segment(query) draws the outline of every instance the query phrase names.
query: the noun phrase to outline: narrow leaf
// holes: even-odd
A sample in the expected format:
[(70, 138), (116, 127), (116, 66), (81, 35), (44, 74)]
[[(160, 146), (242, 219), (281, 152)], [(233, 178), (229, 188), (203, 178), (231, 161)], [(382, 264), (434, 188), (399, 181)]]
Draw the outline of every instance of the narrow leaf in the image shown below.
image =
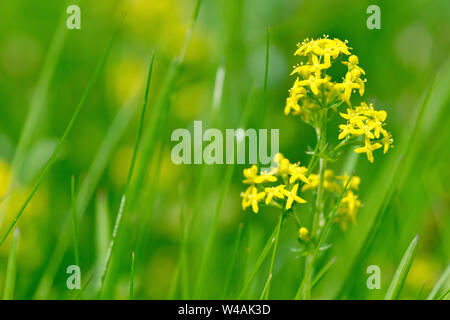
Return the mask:
[(397, 300), (406, 280), (407, 276), (412, 264), (416, 250), (419, 238), (418, 234), (412, 241), (405, 253), (398, 267), (391, 283), (386, 293), (385, 300)]

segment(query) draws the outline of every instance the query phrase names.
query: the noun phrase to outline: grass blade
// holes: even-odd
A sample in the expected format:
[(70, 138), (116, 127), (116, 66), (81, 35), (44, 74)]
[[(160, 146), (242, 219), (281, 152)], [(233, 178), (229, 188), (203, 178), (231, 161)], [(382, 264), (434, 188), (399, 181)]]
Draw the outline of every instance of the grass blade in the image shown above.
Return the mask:
[(113, 252), (118, 231), (120, 227), (122, 216), (125, 208), (128, 191), (131, 181), (133, 174), (136, 159), (142, 134), (145, 116), (147, 107), (149, 91), (155, 56), (154, 50), (152, 56), (150, 63), (142, 108), (139, 125), (134, 148), (132, 159), (129, 170), (127, 180), (121, 200), (118, 213), (116, 219), (108, 249), (105, 260), (104, 267), (102, 271), (100, 279), (100, 285), (99, 292), (100, 297), (104, 286), (106, 275), (110, 266), (111, 259)]
[[(206, 269), (208, 268), (208, 264), (210, 260), (210, 256), (218, 225), (220, 213), (227, 194), (230, 186), (235, 167), (234, 165), (229, 165), (226, 170), (225, 175), (223, 179), (222, 188), (220, 193), (219, 198), (215, 211), (213, 218), (212, 224), (206, 242), (205, 248), (199, 269), (199, 278), (198, 278), (194, 296), (197, 297), (200, 295), (205, 278)], [(245, 128), (248, 121), (256, 104), (255, 101), (255, 95), (256, 91), (253, 89), (243, 111), (240, 123), (240, 128)], [(238, 140), (238, 144), (240, 143)]]
[(446, 299), (447, 296), (450, 292), (450, 288), (446, 290), (438, 299), (438, 300), (442, 300)]
[[(31, 102), (28, 114), (23, 128), (12, 160), (11, 171), (11, 177), (8, 184), (7, 190), (5, 194), (9, 193), (17, 182), (18, 176), (25, 159), (26, 152), (32, 142), (32, 140), (45, 112), (46, 103), (50, 85), (52, 79), (67, 36), (67, 29), (65, 25), (66, 14), (62, 14), (57, 26), (57, 30), (52, 39), (35, 89), (30, 100)], [(0, 209), (0, 227), (2, 226), (3, 220), (9, 204), (9, 196), (2, 203)]]
[[(142, 160), (137, 170), (136, 178), (130, 193), (130, 202), (132, 207), (138, 203), (138, 194), (143, 190), (147, 175), (147, 167), (151, 160), (156, 142), (160, 132), (159, 128), (162, 128), (166, 121), (170, 110), (170, 99), (183, 64), (187, 50), (191, 41), (194, 28), (197, 21), (202, 0), (197, 0), (193, 13), (190, 26), (186, 33), (182, 49), (179, 55), (172, 64), (169, 70), (161, 95), (156, 104), (156, 108), (152, 112), (152, 118), (144, 133), (142, 144)], [(165, 106), (167, 110), (163, 110)]]
[(419, 236), (417, 235), (412, 241), (405, 253), (398, 267), (391, 283), (386, 293), (385, 300), (396, 300), (399, 296), (405, 282), (407, 276), (412, 264), (417, 247)]
[(274, 244), (273, 248), (271, 261), (270, 263), (268, 279), (264, 289), (262, 295), (261, 294), (262, 299), (268, 299), (269, 294), (270, 290), (271, 280), (273, 276), (273, 272), (274, 268), (276, 255), (278, 247), (280, 233), (283, 225), (284, 220), (286, 216), (284, 209), (283, 209), (279, 219), (279, 223), (278, 224), (277, 229), (274, 240)]
[(319, 282), (326, 274), (336, 261), (337, 259), (338, 258), (334, 257), (316, 274), (311, 283), (311, 289), (315, 287)]
[(247, 279), (245, 280), (244, 285), (239, 295), (238, 299), (242, 299), (249, 286), (259, 270), (261, 266), (268, 254), (271, 248), (274, 243), (274, 239), (278, 228), (278, 225), (277, 225), (269, 238), (266, 243), (252, 270), (249, 275)]
[(96, 199), (95, 220), (95, 231), (96, 253), (96, 264), (99, 274), (101, 271), (101, 266), (105, 260), (111, 233), (111, 224), (109, 211), (108, 204), (108, 197), (106, 191), (102, 191), (104, 190), (98, 192)]
[(1, 247), (14, 227), (43, 181), (47, 173), (55, 161), (55, 160), (68, 136), (71, 130), (93, 87), (105, 63), (115, 38), (118, 32), (118, 29), (115, 31), (108, 44), (99, 63), (96, 68), (69, 122), (64, 132), (57, 145), (46, 164), (32, 190), (21, 207), (16, 214), (13, 220), (7, 229), (0, 241), (0, 247)]
[(227, 299), (229, 292), (229, 290), (235, 264), (239, 249), (240, 248), (243, 236), (243, 228), (244, 224), (242, 222), (239, 226), (235, 244), (234, 247), (231, 261), (228, 270), (224, 288), (223, 299)]
[(135, 264), (135, 254), (133, 250), (131, 257), (131, 261), (130, 276), (130, 285), (129, 296), (129, 300), (133, 300), (134, 296), (134, 282)]
[[(348, 269), (349, 271), (336, 295), (337, 300), (343, 298), (353, 286), (360, 269), (375, 242), (376, 237), (384, 220), (386, 219), (386, 210), (400, 182), (402, 176), (405, 170), (404, 159), (408, 159), (415, 150), (415, 144), (419, 134), (419, 129), (423, 121), (424, 114), (428, 108), (430, 96), (432, 95), (435, 80), (426, 93), (422, 104), (411, 130), (405, 133), (405, 141), (407, 141), (405, 147), (398, 151), (398, 155), (395, 159), (393, 164), (387, 167), (385, 176), (386, 178), (381, 178), (383, 189), (376, 189), (377, 191), (373, 193), (373, 198), (376, 203), (370, 206), (375, 213), (375, 217), (362, 245)], [(382, 199), (379, 203), (377, 199)]]
[(439, 279), (435, 286), (433, 288), (429, 295), (428, 294), (427, 300), (435, 300), (439, 291), (445, 283), (447, 279), (450, 275), (450, 264), (449, 264), (442, 275)]
[(77, 222), (76, 199), (75, 201), (75, 179), (74, 175), (72, 175), (71, 182), (71, 196), (72, 212), (73, 232), (73, 244), (74, 250), (75, 264), (80, 267), (79, 258), (78, 235)]
[(5, 279), (5, 283), (3, 295), (3, 300), (9, 300), (13, 299), (16, 279), (17, 250), (20, 234), (18, 229), (15, 229), (14, 232), (10, 254), (8, 260), (6, 274)]
[[(77, 204), (78, 220), (81, 221), (88, 205), (96, 190), (100, 180), (114, 151), (128, 126), (137, 108), (137, 101), (134, 93), (125, 102), (116, 115), (96, 153), (89, 169), (77, 193)], [(55, 276), (66, 249), (70, 242), (70, 219), (68, 219), (62, 226), (62, 234), (58, 239), (56, 245), (49, 258), (41, 279), (35, 293), (35, 298), (41, 299), (48, 296), (51, 284)], [(110, 228), (108, 227), (108, 232), (107, 243), (109, 242)], [(103, 262), (104, 256), (101, 261)]]

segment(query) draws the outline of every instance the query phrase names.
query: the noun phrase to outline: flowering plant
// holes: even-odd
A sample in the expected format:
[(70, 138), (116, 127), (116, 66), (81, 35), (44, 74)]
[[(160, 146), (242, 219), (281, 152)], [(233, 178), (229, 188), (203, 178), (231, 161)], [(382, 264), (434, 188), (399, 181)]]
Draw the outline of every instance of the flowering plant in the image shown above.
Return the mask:
[[(313, 215), (311, 225), (307, 225), (295, 214), (298, 227), (298, 239), (301, 246), (301, 251), (306, 257), (305, 273), (295, 298), (308, 298), (314, 264), (318, 252), (327, 248), (322, 246), (331, 224), (337, 222), (345, 230), (350, 222), (355, 223), (358, 210), (362, 205), (356, 193), (361, 180), (358, 176), (347, 174), (337, 175), (326, 166), (328, 162), (339, 160), (340, 151), (346, 146), (357, 145), (353, 152), (364, 153), (372, 164), (374, 160), (373, 152), (382, 148), (385, 154), (392, 146), (392, 135), (385, 129), (386, 111), (376, 110), (373, 106), (362, 101), (358, 106), (352, 106), (351, 98), (356, 92), (362, 97), (365, 91), (365, 70), (359, 66), (359, 58), (350, 52), (349, 42), (325, 37), (317, 39), (307, 39), (300, 43), (294, 54), (305, 60), (295, 66), (291, 74), (297, 76), (289, 93), (284, 110), (285, 115), (293, 115), (314, 128), (317, 136), (316, 146), (307, 167), (291, 162), (281, 154), (277, 154), (275, 160), (277, 166), (266, 172), (261, 172), (256, 165), (244, 170), (244, 183), (250, 185), (241, 193), (243, 210), (250, 208), (254, 213), (258, 213), (260, 205), (271, 205), (282, 209), (274, 243), (273, 255), (268, 282), (263, 293), (263, 297), (268, 297), (274, 258), (276, 253), (279, 233), (287, 215), (294, 211), (294, 204), (309, 204), (298, 192), (312, 191), (316, 197), (312, 207)], [(327, 139), (327, 129), (328, 123), (333, 114), (338, 114), (345, 122), (339, 125), (338, 144), (333, 146)], [(335, 81), (329, 74), (329, 70), (340, 62), (345, 65), (347, 70), (341, 81)]]

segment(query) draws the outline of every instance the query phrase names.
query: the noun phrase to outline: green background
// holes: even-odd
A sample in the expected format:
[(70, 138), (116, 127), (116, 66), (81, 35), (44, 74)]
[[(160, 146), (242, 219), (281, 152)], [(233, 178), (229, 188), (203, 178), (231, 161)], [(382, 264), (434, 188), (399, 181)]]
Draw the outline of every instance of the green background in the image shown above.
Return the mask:
[[(278, 211), (266, 207), (256, 215), (239, 207), (243, 166), (211, 165), (173, 165), (170, 156), (171, 147), (170, 134), (176, 128), (192, 129), (194, 120), (203, 120), (204, 127), (238, 128), (245, 105), (250, 101), (253, 106), (247, 128), (280, 128), (280, 151), (293, 161), (307, 162), (310, 157), (304, 152), (315, 145), (315, 132), (297, 118), (283, 115), (285, 100), (294, 78), (288, 74), (299, 59), (293, 56), (297, 43), (308, 37), (316, 38), (326, 34), (349, 42), (367, 75), (365, 100), (388, 112), (387, 122), (396, 146), (385, 155), (376, 151), (373, 165), (363, 155), (356, 158), (355, 173), (361, 177), (360, 198), (364, 205), (359, 212), (356, 224), (345, 231), (334, 227), (329, 240), (334, 245), (319, 259), (319, 267), (335, 256), (336, 262), (311, 294), (314, 299), (379, 299), (383, 297), (404, 252), (415, 235), (419, 234), (418, 251), (400, 298), (425, 298), (450, 262), (450, 172), (449, 168), (450, 2), (442, 0), (381, 1), (203, 0), (185, 58), (178, 73), (170, 79), (171, 66), (182, 50), (195, 6), (192, 0), (135, 1), (49, 1), (13, 0), (0, 3), (0, 193), (2, 204), (7, 200), (10, 206), (3, 216), (0, 232), (2, 236), (36, 181), (39, 174), (63, 132), (115, 28), (119, 27), (119, 33), (99, 77), (54, 165), (17, 224), (20, 233), (14, 298), (93, 298), (125, 184), (137, 130), (147, 70), (153, 48), (156, 52), (143, 140), (151, 141), (146, 158), (140, 154), (132, 186), (134, 196), (125, 212), (103, 298), (127, 299), (129, 295), (131, 252), (135, 251), (134, 297), (138, 299), (195, 298), (237, 298), (245, 280), (276, 224)], [(301, 280), (304, 263), (292, 249), (298, 247), (294, 219), (289, 219), (282, 231), (270, 299), (292, 299)], [(82, 293), (66, 289), (66, 267), (75, 263), (72, 239), (70, 185), (72, 174), (76, 180), (79, 247), (83, 289)], [(17, 180), (10, 192), (6, 193), (12, 162), (26, 121), (31, 116), (36, 124), (22, 153)], [(81, 30), (66, 30), (65, 24), (67, 4), (78, 3), (81, 9)], [(268, 264), (266, 260), (244, 298), (258, 298), (266, 281)], [(375, 3), (381, 8), (381, 30), (368, 30), (366, 7)], [(3, 291), (11, 244), (11, 235), (0, 249), (0, 287)], [(381, 290), (368, 290), (366, 269), (370, 264), (381, 267)], [(226, 71), (218, 113), (213, 113), (213, 93), (218, 69)], [(208, 261), (201, 267), (207, 241), (222, 194), (223, 204), (220, 208)], [(270, 47), (267, 89), (264, 94), (264, 76), (268, 25), (270, 29)], [(329, 125), (329, 141), (337, 141), (339, 123), (337, 117)], [(339, 174), (353, 157), (345, 155), (333, 168)], [(32, 105), (40, 111), (30, 116)], [(232, 174), (231, 185), (227, 185), (227, 175)], [(240, 227), (242, 238), (236, 247)], [(126, 13), (123, 25), (119, 17)], [(306, 209), (298, 215), (309, 215)]]

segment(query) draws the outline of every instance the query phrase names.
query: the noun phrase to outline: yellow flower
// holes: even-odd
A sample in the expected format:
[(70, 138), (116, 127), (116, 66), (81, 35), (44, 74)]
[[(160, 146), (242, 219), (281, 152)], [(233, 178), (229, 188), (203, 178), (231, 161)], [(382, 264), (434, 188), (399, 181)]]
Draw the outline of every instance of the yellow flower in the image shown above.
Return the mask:
[(348, 191), (344, 197), (342, 198), (340, 206), (338, 210), (338, 213), (336, 217), (336, 222), (340, 223), (343, 230), (346, 230), (347, 228), (348, 221), (351, 221), (354, 225), (356, 222), (356, 217), (358, 209), (361, 207), (361, 203), (358, 199), (357, 195), (355, 195), (352, 191)]
[(246, 179), (243, 180), (244, 183), (249, 184), (254, 184), (254, 183), (258, 184), (266, 182), (273, 182), (277, 181), (277, 178), (270, 173), (264, 173), (260, 175), (258, 175), (258, 168), (256, 165), (252, 165), (252, 167), (243, 170), (243, 174)]
[(348, 62), (344, 61), (342, 63), (348, 66), (348, 71), (357, 70), (364, 75), (365, 75), (365, 72), (362, 68), (358, 66), (359, 62), (359, 58), (355, 55), (351, 55), (348, 60)]
[(314, 54), (312, 54), (308, 63), (308, 64), (304, 65), (302, 64), (295, 67), (291, 74), (292, 75), (296, 73), (304, 77), (308, 77), (312, 72), (315, 76), (315, 77), (320, 78), (321, 76), (321, 72), (322, 70), (330, 68), (331, 66), (330, 56), (326, 55), (324, 58), (324, 63), (320, 63), (318, 56)]
[[(347, 123), (339, 125), (340, 133), (338, 138), (342, 139), (350, 135), (353, 136), (358, 136), (365, 135), (365, 146), (360, 148), (355, 149), (355, 152), (360, 153), (366, 153), (368, 157), (369, 161), (373, 162), (373, 157), (372, 152), (377, 149), (384, 147), (383, 152), (386, 153), (391, 146), (393, 140), (391, 134), (383, 128), (387, 115), (386, 111), (382, 110), (378, 111), (374, 109), (372, 104), (368, 105), (362, 101), (361, 105), (354, 108), (348, 108), (346, 113), (340, 113), (341, 117), (347, 120)], [(369, 141), (376, 138), (378, 140)]]
[(319, 93), (318, 86), (319, 86), (330, 81), (330, 77), (328, 76), (324, 77), (326, 78), (315, 77), (314, 75), (310, 75), (308, 79), (307, 80), (303, 80), (299, 82), (299, 85), (304, 86), (309, 86), (313, 94), (318, 95)]
[[(351, 72), (347, 72), (347, 73), (342, 83), (338, 83), (335, 85), (335, 89), (344, 92), (340, 95), (342, 96), (342, 100), (344, 101), (349, 105), (351, 105), (350, 100), (351, 94), (354, 89), (361, 89), (361, 83), (357, 80), (362, 80), (357, 77)], [(360, 91), (360, 95), (362, 96), (363, 92)]]
[(274, 160), (278, 165), (278, 174), (282, 175), (287, 174), (289, 173), (289, 169), (291, 165), (291, 164), (288, 159), (284, 157), (281, 153), (279, 153), (275, 156)]
[(386, 153), (390, 147), (393, 141), (390, 133), (388, 133), (385, 129), (381, 129), (381, 132), (383, 136), (382, 142), (384, 146), (383, 153)]
[(300, 107), (298, 103), (294, 98), (290, 97), (289, 96), (286, 100), (286, 105), (284, 111), (285, 115), (288, 115), (293, 109), (293, 113), (296, 114), (300, 113)]
[[(334, 181), (335, 176), (334, 175), (334, 171), (330, 169), (326, 169), (324, 173), (324, 189), (333, 192), (339, 192), (340, 188), (338, 184)], [(319, 185), (320, 179), (319, 175), (315, 174), (311, 174), (308, 178), (310, 182), (310, 184), (306, 184), (302, 187), (301, 191), (304, 191), (312, 189), (316, 189)]]
[(244, 211), (247, 207), (251, 206), (254, 213), (258, 213), (259, 209), (258, 204), (258, 202), (265, 198), (265, 192), (258, 192), (257, 188), (253, 185), (249, 187), (248, 187), (246, 191), (240, 195), (243, 197), (242, 203), (242, 207)]
[(285, 186), (286, 185), (279, 185), (275, 187), (267, 187), (265, 188), (266, 198), (265, 202), (267, 206), (274, 197), (275, 197), (279, 199), (284, 199), (284, 196), (282, 192), (284, 190)]
[(293, 202), (295, 201), (299, 203), (306, 203), (306, 200), (305, 200), (301, 198), (297, 195), (297, 192), (299, 185), (298, 183), (294, 185), (290, 191), (284, 189), (282, 192), (287, 198), (286, 203), (286, 210), (289, 210), (292, 206)]
[(289, 167), (289, 171), (290, 177), (289, 182), (290, 184), (294, 182), (299, 179), (300, 180), (307, 184), (311, 183), (310, 182), (306, 177), (305, 175), (307, 172), (308, 171), (306, 167), (303, 166), (299, 167), (299, 166), (295, 164), (291, 164)]
[(361, 181), (360, 177), (356, 176), (352, 176), (352, 177), (349, 183), (348, 181), (349, 179), (350, 178), (346, 172), (344, 175), (340, 176), (336, 176), (336, 178), (342, 181), (342, 184), (344, 188), (347, 184), (348, 182), (348, 188), (350, 189), (357, 190), (359, 189), (360, 181)]
[(365, 140), (365, 145), (364, 147), (356, 148), (354, 151), (357, 153), (366, 153), (368, 160), (373, 163), (374, 160), (372, 152), (382, 147), (383, 146), (379, 143), (377, 143), (371, 144), (370, 140), (366, 135)]
[(307, 228), (304, 227), (300, 227), (298, 231), (298, 236), (302, 241), (307, 242), (311, 239), (309, 237), (309, 232)]

